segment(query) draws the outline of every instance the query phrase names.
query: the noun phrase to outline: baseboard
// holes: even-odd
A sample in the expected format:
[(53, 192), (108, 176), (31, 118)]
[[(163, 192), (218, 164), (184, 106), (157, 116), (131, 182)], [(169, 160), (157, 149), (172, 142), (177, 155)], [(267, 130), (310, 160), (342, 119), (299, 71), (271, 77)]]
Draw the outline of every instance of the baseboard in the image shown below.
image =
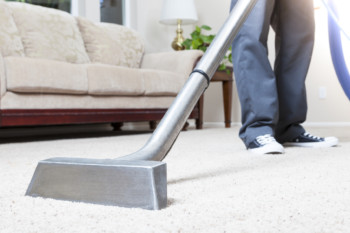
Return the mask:
[(302, 125), (306, 126), (315, 127), (341, 127), (350, 126), (350, 122), (306, 122)]
[[(309, 127), (348, 127), (350, 126), (350, 122), (305, 122), (302, 126)], [(125, 123), (123, 127), (124, 130), (137, 130), (135, 129), (142, 130), (149, 130), (149, 123), (147, 122), (135, 122), (131, 123)], [(202, 127), (213, 128), (224, 128), (225, 126), (224, 122), (204, 122)], [(197, 127), (195, 125), (195, 121), (193, 120), (188, 120), (189, 126), (189, 127), (193, 128)], [(240, 127), (242, 123), (238, 122), (232, 122), (230, 127)]]
[[(304, 125), (302, 126), (309, 127), (348, 127), (350, 126), (350, 122), (306, 122), (302, 124)], [(221, 127), (225, 127), (224, 123), (222, 122), (204, 122), (203, 125), (205, 127), (216, 127), (220, 128)], [(238, 122), (232, 122), (231, 124), (232, 128), (233, 126), (237, 126), (240, 127), (242, 123)], [(194, 123), (190, 122), (190, 126), (194, 125)]]
[[(225, 128), (225, 123), (223, 122), (203, 122), (203, 127), (212, 128)], [(189, 127), (193, 128), (194, 126), (195, 128), (195, 121), (188, 121), (189, 125)], [(237, 122), (232, 122), (231, 125), (231, 127), (237, 126), (241, 126), (241, 123)]]

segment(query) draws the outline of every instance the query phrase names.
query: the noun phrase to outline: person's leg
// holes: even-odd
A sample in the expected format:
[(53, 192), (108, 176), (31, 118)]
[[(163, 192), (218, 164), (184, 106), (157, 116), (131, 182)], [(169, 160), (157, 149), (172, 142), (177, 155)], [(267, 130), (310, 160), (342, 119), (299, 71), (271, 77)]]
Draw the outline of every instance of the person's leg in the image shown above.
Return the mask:
[(277, 83), (279, 100), (279, 120), (275, 130), (275, 136), (278, 141), (282, 143), (291, 140), (306, 131), (303, 128), (300, 124), (306, 120), (307, 108), (307, 104), (305, 84), (305, 80), (308, 70), (313, 50), (314, 38), (314, 13), (313, 0), (280, 0), (276, 2), (276, 9), (272, 23), (272, 25), (276, 33), (276, 47), (275, 74), (277, 79)]
[[(274, 8), (275, 0), (259, 0), (248, 17), (234, 41), (232, 45), (232, 53), (235, 79), (241, 105), (242, 113), (242, 126), (240, 130), (240, 136), (247, 147), (252, 142), (259, 136), (269, 134), (274, 135), (274, 129), (278, 116), (278, 100), (275, 76), (268, 59), (267, 42), (271, 18)], [(232, 8), (238, 0), (232, 0), (231, 7)]]

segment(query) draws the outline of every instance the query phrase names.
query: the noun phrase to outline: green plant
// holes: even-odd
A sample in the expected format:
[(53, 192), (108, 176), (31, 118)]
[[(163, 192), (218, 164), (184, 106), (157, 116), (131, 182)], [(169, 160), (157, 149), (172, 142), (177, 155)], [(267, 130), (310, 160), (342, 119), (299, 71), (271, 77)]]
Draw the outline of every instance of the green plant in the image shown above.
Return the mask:
[[(203, 31), (210, 31), (211, 29), (212, 28), (206, 25), (201, 25), (203, 26), (196, 26), (195, 30), (190, 34), (190, 38), (184, 39), (186, 40), (182, 43), (185, 48), (185, 49), (189, 50), (190, 49), (196, 49), (201, 50), (205, 52), (212, 42), (216, 35), (215, 34), (211, 34), (207, 35), (208, 34), (203, 33)], [(232, 59), (231, 46), (219, 66), (218, 70), (222, 71), (226, 71), (229, 74), (231, 74), (231, 70), (227, 66), (228, 63), (232, 64)]]

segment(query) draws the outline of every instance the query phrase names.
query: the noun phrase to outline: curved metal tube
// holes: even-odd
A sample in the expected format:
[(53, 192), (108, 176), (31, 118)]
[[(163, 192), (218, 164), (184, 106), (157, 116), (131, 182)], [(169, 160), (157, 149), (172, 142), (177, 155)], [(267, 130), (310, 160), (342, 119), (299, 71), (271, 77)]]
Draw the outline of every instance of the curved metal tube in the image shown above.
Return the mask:
[[(328, 18), (329, 40), (333, 65), (337, 75), (339, 81), (348, 99), (350, 100), (350, 73), (347, 67), (344, 54), (342, 45), (341, 28), (337, 19), (338, 14), (336, 10), (336, 6), (334, 5), (333, 1), (329, 1), (329, 5), (327, 5), (328, 13), (329, 14)], [(347, 35), (343, 29), (344, 35)], [(346, 38), (349, 39), (348, 35)]]
[[(163, 160), (171, 148), (182, 128), (184, 124), (198, 100), (208, 86), (208, 77), (211, 79), (218, 67), (242, 25), (257, 1), (258, 0), (239, 0), (231, 12), (228, 18), (203, 56), (195, 68), (195, 69), (202, 72), (192, 72), (188, 80), (166, 113), (151, 137), (143, 147), (138, 151), (132, 154), (117, 158), (123, 160), (148, 160), (159, 161)], [(201, 73), (207, 74), (207, 78), (204, 74)]]

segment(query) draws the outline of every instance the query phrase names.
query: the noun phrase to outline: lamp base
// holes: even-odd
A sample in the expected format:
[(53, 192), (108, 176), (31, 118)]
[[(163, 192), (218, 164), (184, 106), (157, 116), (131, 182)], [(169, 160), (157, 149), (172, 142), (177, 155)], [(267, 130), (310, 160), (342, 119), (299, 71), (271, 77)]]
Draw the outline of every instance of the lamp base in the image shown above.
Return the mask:
[(184, 42), (180, 40), (179, 42), (178, 38), (175, 38), (171, 45), (174, 50), (179, 51), (186, 49), (184, 48), (186, 47), (182, 45), (182, 42)]
[(177, 25), (176, 36), (173, 41), (171, 45), (173, 49), (177, 51), (184, 50), (185, 48), (185, 47), (182, 43), (184, 42), (184, 38), (182, 34), (183, 33), (183, 29), (181, 28), (181, 24), (182, 22), (179, 18), (177, 21)]

